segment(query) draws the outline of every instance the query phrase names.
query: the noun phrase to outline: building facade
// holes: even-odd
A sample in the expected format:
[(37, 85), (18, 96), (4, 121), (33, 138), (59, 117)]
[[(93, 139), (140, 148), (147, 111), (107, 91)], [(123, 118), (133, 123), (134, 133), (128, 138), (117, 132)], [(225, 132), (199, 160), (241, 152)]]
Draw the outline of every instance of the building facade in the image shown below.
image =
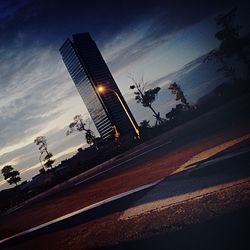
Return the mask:
[[(114, 132), (114, 126), (121, 135), (136, 134), (137, 125), (135, 120), (117, 86), (97, 46), (88, 33), (81, 33), (79, 34), (74, 34), (72, 39), (67, 39), (59, 50), (65, 65), (79, 93), (82, 98), (97, 129), (102, 138), (105, 139), (111, 136)], [(101, 85), (105, 90), (102, 94), (98, 90), (98, 89)]]

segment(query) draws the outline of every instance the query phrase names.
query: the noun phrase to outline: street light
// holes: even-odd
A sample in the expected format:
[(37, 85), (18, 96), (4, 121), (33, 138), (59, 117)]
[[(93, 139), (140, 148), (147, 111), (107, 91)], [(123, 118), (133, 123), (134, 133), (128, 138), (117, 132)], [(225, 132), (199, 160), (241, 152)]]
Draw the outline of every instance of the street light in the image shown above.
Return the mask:
[(128, 111), (122, 101), (120, 97), (116, 91), (112, 89), (108, 88), (106, 88), (102, 85), (100, 85), (97, 87), (97, 91), (101, 94), (105, 92), (106, 91), (110, 91), (114, 93), (119, 101), (125, 112), (130, 121), (130, 122), (132, 125), (136, 134), (138, 139), (140, 138), (140, 134), (139, 131), (136, 126), (128, 112)]

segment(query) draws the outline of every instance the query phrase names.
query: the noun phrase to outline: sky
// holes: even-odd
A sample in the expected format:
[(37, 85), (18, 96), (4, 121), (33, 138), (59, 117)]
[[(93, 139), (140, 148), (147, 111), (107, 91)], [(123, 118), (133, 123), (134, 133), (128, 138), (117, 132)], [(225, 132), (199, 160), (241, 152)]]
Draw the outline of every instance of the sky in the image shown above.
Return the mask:
[[(190, 62), (196, 62), (191, 68), (197, 67), (197, 59), (219, 45), (213, 34), (219, 29), (214, 22), (214, 17), (235, 5), (234, 1), (177, 1), (159, 0), (135, 1), (130, 0), (110, 1), (83, 1), (13, 0), (0, 0), (0, 168), (6, 165), (11, 165), (21, 173), (22, 180), (29, 180), (38, 173), (40, 166), (38, 148), (33, 142), (36, 137), (42, 135), (47, 137), (49, 151), (53, 153), (57, 165), (62, 160), (74, 155), (79, 147), (85, 147), (84, 134), (73, 134), (66, 136), (67, 127), (76, 114), (82, 114), (84, 118), (89, 119), (88, 113), (62, 61), (59, 50), (65, 39), (75, 33), (89, 32), (97, 44), (121, 91), (131, 108), (138, 123), (143, 119), (149, 119), (153, 115), (148, 111), (132, 103), (133, 94), (129, 88), (131, 82), (130, 75), (138, 79), (142, 76), (149, 83), (157, 83), (163, 86), (167, 84), (166, 76), (185, 70), (185, 75), (190, 69)], [(245, 2), (237, 0), (241, 13), (241, 19), (247, 18)], [(164, 105), (167, 113), (175, 103), (169, 93), (168, 99)], [(10, 186), (0, 176), (0, 190)], [(97, 132), (92, 121), (89, 127)]]

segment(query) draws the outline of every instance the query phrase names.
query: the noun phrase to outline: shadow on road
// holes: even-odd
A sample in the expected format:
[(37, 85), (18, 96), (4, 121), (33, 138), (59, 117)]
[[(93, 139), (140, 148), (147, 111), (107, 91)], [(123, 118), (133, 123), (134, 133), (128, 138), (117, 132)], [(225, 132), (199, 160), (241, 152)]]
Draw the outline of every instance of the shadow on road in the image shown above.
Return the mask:
[(233, 181), (250, 176), (250, 165), (249, 160), (250, 156), (250, 152), (248, 152), (237, 156), (213, 163), (204, 167), (202, 164), (207, 164), (204, 162), (191, 169), (186, 170), (167, 177), (156, 186), (148, 191), (146, 195), (140, 199), (135, 202), (134, 206), (142, 205), (147, 203), (169, 198), (180, 195), (192, 192), (214, 186)]

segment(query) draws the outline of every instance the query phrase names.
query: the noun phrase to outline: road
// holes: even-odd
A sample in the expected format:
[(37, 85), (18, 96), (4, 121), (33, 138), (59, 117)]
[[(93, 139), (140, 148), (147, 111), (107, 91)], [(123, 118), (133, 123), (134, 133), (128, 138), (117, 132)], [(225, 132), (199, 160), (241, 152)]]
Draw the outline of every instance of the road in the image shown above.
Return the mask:
[[(112, 197), (73, 212), (18, 234), (0, 241), (1, 245), (12, 241), (12, 244), (21, 240), (35, 236), (45, 232), (52, 232), (59, 229), (71, 227), (79, 220), (84, 221), (83, 218), (87, 218), (86, 213), (89, 217), (91, 211), (92, 216), (99, 217), (101, 211), (108, 209), (112, 214), (119, 206), (119, 210), (127, 209), (120, 218), (122, 220), (130, 219), (153, 211), (160, 210), (164, 207), (202, 196), (209, 193), (222, 189), (233, 184), (226, 184), (242, 178), (242, 181), (234, 182), (234, 185), (244, 182), (250, 181), (250, 179), (243, 179), (250, 176), (250, 167), (247, 160), (250, 158), (250, 145), (245, 145), (243, 148), (238, 146), (232, 150), (221, 155), (216, 156), (212, 159), (206, 160), (186, 170), (169, 176), (158, 181)], [(137, 201), (132, 203), (136, 195)], [(131, 206), (130, 208), (127, 204)]]
[(250, 141), (248, 141), (248, 145), (246, 145), (242, 148), (239, 146), (235, 148), (231, 151), (207, 160), (193, 166), (193, 167), (186, 170), (167, 177), (157, 185), (152, 187), (143, 197), (135, 202), (131, 208), (127, 209), (125, 213), (121, 217), (121, 219), (126, 219), (136, 217), (142, 214), (148, 213), (152, 211), (160, 210), (165, 207), (191, 199), (206, 195), (206, 194), (225, 188), (232, 183), (237, 184), (239, 182), (250, 182), (250, 165), (249, 161), (250, 157)]
[[(250, 167), (248, 161), (250, 154), (250, 141), (245, 141), (239, 144), (234, 148), (210, 159), (201, 162), (193, 167), (181, 172), (176, 173), (149, 185), (143, 186), (134, 190), (110, 198), (66, 215), (31, 229), (20, 234), (0, 242), (1, 246), (5, 246), (4, 242), (10, 245), (21, 243), (25, 240), (38, 237), (40, 235), (51, 233), (76, 226), (93, 219), (98, 218), (117, 211), (125, 210), (118, 220), (130, 220), (139, 216), (143, 217), (144, 214), (155, 213), (158, 211), (162, 211), (165, 207), (169, 207), (195, 199), (203, 197), (209, 194), (247, 183), (250, 183)], [(140, 244), (145, 246), (145, 242), (141, 241), (132, 244)], [(135, 193), (135, 197), (130, 195)], [(163, 237), (160, 241), (164, 241)], [(233, 226), (238, 226), (237, 223)], [(142, 189), (143, 192), (139, 194)]]
[[(192, 159), (204, 160), (208, 157), (208, 153), (201, 154), (210, 151), (209, 156), (218, 153), (218, 146), (223, 145), (220, 150), (226, 149), (227, 142), (234, 141), (240, 138), (246, 139), (250, 132), (250, 117), (242, 115), (244, 113), (249, 113), (248, 97), (231, 103), (174, 129), (156, 138), (129, 151), (125, 154), (120, 156), (77, 177), (56, 188), (54, 191), (28, 203), (22, 208), (0, 218), (0, 239), (2, 239), (49, 221), (73, 212), (105, 199), (158, 180), (173, 173), (179, 169)], [(46, 247), (39, 249), (53, 249), (53, 245), (51, 241)], [(89, 221), (84, 227), (88, 225)]]

